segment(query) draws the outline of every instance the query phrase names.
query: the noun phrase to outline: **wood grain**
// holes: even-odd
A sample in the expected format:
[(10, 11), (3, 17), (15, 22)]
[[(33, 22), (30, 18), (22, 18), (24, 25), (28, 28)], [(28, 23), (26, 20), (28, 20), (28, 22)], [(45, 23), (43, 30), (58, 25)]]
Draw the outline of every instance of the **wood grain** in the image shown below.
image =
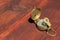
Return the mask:
[[(59, 3), (60, 5), (60, 0), (9, 0), (3, 1), (5, 0), (0, 0), (1, 1), (0, 4), (0, 40), (60, 40), (60, 31), (59, 33), (60, 27), (59, 28), (60, 25), (60, 7)], [(47, 35), (46, 32), (42, 31), (40, 31), (37, 29), (35, 24), (33, 23), (31, 23), (28, 21), (30, 17), (30, 13), (33, 8), (36, 4), (39, 8), (41, 8), (42, 11), (41, 18), (48, 17), (50, 20), (52, 25), (52, 29), (53, 28), (56, 30), (57, 34), (56, 36), (52, 37)]]

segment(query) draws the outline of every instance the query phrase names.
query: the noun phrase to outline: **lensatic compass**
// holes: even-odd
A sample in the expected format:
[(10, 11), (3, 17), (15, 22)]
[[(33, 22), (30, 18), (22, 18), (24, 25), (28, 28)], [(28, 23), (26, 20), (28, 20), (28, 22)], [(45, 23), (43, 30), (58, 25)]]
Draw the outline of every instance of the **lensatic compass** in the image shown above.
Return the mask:
[[(40, 19), (41, 11), (41, 9), (40, 8), (34, 7), (32, 11), (31, 12), (31, 18), (37, 26), (39, 30), (41, 30), (46, 31), (48, 35), (53, 36), (57, 35), (56, 34), (56, 31), (51, 27), (52, 23), (51, 25), (49, 18), (46, 17), (42, 19)], [(55, 33), (53, 34), (49, 33), (49, 30), (51, 30)]]

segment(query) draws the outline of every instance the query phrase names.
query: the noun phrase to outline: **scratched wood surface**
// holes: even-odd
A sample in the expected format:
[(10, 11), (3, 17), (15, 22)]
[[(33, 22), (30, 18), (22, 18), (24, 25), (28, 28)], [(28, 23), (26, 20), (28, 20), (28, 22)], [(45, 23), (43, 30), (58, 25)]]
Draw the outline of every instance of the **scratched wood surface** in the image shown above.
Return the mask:
[[(0, 40), (60, 40), (60, 30), (59, 32), (60, 28), (60, 0), (0, 0)], [(56, 36), (52, 37), (47, 35), (46, 32), (42, 31), (40, 31), (37, 29), (35, 24), (30, 22), (29, 21), (30, 16), (30, 12), (33, 8), (33, 6), (34, 6), (37, 5), (40, 9), (41, 7), (42, 15), (41, 13), (41, 18), (48, 17), (50, 20), (52, 25), (52, 29), (53, 28), (56, 30), (57, 34)]]

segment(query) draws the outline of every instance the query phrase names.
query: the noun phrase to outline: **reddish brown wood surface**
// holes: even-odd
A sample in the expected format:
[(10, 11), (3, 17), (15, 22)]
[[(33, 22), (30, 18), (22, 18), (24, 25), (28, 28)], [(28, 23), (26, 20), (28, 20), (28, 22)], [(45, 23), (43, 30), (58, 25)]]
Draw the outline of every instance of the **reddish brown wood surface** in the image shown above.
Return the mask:
[[(60, 40), (60, 0), (0, 0), (0, 40)], [(30, 23), (28, 20), (30, 17), (30, 12), (33, 8), (35, 6), (39, 6), (37, 7), (41, 8), (42, 14), (41, 13), (41, 18), (48, 17), (50, 20), (52, 25), (52, 29), (53, 28), (56, 30), (57, 34), (56, 36), (52, 37), (47, 35), (46, 32), (42, 31), (40, 31), (37, 29), (35, 24), (34, 23)]]

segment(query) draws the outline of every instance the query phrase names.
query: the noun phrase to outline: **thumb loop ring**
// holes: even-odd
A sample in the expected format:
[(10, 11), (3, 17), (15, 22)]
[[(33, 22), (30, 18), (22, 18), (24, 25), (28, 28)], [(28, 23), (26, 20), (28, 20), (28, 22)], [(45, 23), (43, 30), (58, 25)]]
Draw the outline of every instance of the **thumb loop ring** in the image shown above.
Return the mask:
[(47, 30), (47, 34), (50, 36), (56, 36), (56, 31), (54, 29), (50, 29), (55, 33), (53, 34), (52, 34), (48, 32), (50, 30)]

